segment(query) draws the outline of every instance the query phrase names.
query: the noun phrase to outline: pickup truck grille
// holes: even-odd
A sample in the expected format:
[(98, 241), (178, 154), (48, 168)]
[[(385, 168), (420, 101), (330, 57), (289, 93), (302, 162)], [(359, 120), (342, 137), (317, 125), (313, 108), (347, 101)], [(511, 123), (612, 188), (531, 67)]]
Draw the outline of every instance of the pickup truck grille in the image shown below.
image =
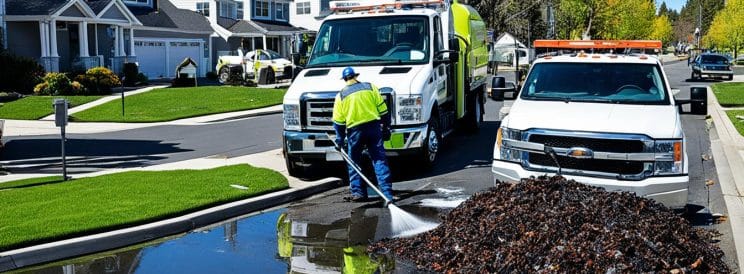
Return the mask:
[[(331, 98), (322, 98), (304, 99), (303, 106), (304, 111), (303, 120), (303, 125), (305, 129), (312, 130), (333, 131), (333, 122), (332, 120), (333, 108), (335, 97)], [(388, 94), (382, 94), (383, 98), (388, 106), (388, 110), (392, 113), (392, 95)]]
[[(644, 163), (635, 161), (610, 160), (590, 159), (576, 159), (562, 156), (558, 156), (558, 161), (561, 168), (587, 171), (608, 173), (628, 175), (634, 175), (642, 173), (644, 170)], [(529, 164), (552, 167), (556, 167), (555, 163), (550, 156), (541, 154), (529, 153)]]
[(644, 142), (637, 140), (609, 139), (603, 139), (579, 137), (567, 136), (541, 135), (530, 135), (528, 142), (531, 142), (543, 144), (547, 146), (564, 148), (581, 147), (590, 149), (596, 151), (622, 153), (636, 153), (643, 152), (644, 148)]
[[(646, 147), (646, 138), (635, 135), (591, 133), (578, 134), (563, 132), (541, 131), (528, 133), (527, 141), (531, 143), (538, 143), (550, 147), (568, 149), (576, 147), (581, 148), (586, 148), (596, 152), (613, 153), (643, 153), (652, 149)], [(647, 167), (648, 162), (640, 161), (631, 161), (623, 159), (580, 159), (558, 154), (557, 160), (561, 168), (587, 172), (606, 173), (621, 175), (637, 175), (643, 173)], [(537, 153), (528, 153), (527, 161), (530, 166), (534, 167), (539, 166), (557, 168), (556, 164), (549, 155)]]

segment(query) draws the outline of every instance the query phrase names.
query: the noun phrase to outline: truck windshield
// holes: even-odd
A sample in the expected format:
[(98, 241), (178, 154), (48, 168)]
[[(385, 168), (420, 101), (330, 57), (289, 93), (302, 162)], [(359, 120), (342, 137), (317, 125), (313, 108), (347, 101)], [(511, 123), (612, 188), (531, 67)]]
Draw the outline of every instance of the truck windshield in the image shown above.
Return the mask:
[(670, 103), (660, 68), (653, 64), (605, 63), (539, 63), (534, 66), (525, 82), (521, 98), (528, 100), (543, 100), (566, 101), (624, 104), (646, 104), (658, 105)]
[(415, 64), (428, 63), (430, 47), (429, 41), (428, 18), (423, 16), (398, 16), (396, 17), (374, 18), (359, 18), (327, 21), (323, 23), (320, 29), (308, 63), (308, 67), (356, 65)]

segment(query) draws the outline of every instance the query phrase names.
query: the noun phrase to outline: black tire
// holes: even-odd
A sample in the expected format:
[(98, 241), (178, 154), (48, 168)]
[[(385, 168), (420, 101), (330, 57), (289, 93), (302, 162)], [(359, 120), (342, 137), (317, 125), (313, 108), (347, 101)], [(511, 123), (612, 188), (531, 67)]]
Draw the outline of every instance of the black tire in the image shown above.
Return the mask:
[(272, 67), (268, 67), (266, 83), (269, 84), (275, 84), (276, 82), (275, 71)]
[(306, 168), (297, 164), (297, 162), (302, 160), (289, 156), (285, 151), (284, 153), (285, 163), (287, 168), (288, 174), (293, 177), (300, 178), (304, 178), (306, 175)]
[(230, 74), (230, 70), (227, 66), (223, 66), (220, 70), (218, 76), (218, 82), (221, 84), (225, 84), (229, 82), (231, 76)]
[(732, 81), (733, 79), (733, 75), (729, 75), (727, 79), (728, 81)]
[(428, 169), (433, 167), (437, 159), (439, 149), (441, 142), (441, 135), (439, 132), (439, 117), (432, 115), (428, 122), (427, 131), (423, 145), (421, 151), (417, 157), (417, 161), (425, 168)]
[(482, 125), (484, 116), (483, 107), (482, 92), (476, 92), (467, 97), (467, 105), (466, 124), (466, 131), (474, 133), (479, 131)]

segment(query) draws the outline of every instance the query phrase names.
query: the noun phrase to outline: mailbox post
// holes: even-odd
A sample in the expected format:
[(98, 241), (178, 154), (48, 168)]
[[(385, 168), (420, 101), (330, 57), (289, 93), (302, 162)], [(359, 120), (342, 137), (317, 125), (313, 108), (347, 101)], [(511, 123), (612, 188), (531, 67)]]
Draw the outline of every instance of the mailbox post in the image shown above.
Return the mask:
[(65, 145), (66, 141), (65, 132), (65, 128), (68, 122), (68, 101), (64, 99), (58, 99), (54, 99), (53, 106), (55, 114), (55, 125), (61, 128), (61, 154), (62, 164), (63, 180), (65, 181), (68, 179), (66, 167), (66, 160)]

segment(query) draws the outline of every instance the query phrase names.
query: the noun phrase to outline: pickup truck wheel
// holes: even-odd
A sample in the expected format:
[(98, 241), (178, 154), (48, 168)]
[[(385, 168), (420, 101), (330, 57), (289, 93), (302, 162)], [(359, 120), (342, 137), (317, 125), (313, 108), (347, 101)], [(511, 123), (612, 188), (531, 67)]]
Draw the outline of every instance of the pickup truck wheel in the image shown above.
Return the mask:
[(690, 75), (691, 80), (697, 80), (698, 77), (694, 70), (691, 72), (691, 77)]
[(297, 162), (302, 160), (289, 156), (285, 153), (284, 152), (284, 156), (287, 169), (289, 175), (293, 177), (302, 178), (306, 175), (306, 171), (305, 167), (298, 165), (297, 166)]
[(732, 81), (733, 79), (733, 75), (729, 75), (727, 79), (727, 80)]
[(224, 84), (228, 82), (230, 77), (230, 69), (226, 67), (224, 67), (220, 69), (218, 77), (218, 80), (220, 84)]
[(438, 125), (438, 117), (432, 116), (428, 123), (427, 131), (421, 153), (418, 157), (418, 161), (426, 168), (431, 168), (436, 161), (439, 148), (441, 140), (440, 137)]

